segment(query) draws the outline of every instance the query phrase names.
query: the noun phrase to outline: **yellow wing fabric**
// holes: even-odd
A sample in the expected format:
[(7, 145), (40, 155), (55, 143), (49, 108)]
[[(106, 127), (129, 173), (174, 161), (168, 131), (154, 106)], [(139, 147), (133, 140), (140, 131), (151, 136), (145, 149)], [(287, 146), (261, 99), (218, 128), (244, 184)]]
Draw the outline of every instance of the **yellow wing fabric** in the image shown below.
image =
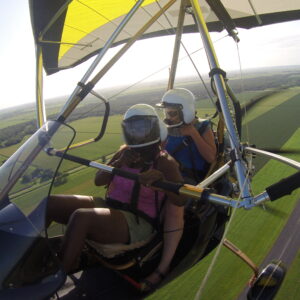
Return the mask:
[[(120, 22), (125, 14), (130, 11), (135, 1), (113, 0), (76, 0), (70, 4), (66, 15), (65, 24), (62, 35), (62, 41), (68, 41), (72, 44), (65, 44), (61, 45), (58, 59), (61, 60), (68, 51), (72, 51), (68, 56), (71, 60), (73, 55), (75, 58), (80, 57), (86, 46), (86, 52), (93, 52), (93, 49), (97, 49), (101, 48), (110, 35)], [(124, 40), (130, 38), (135, 33), (134, 28), (128, 28), (119, 36), (118, 40)], [(148, 0), (143, 3), (142, 8), (156, 1), (154, 0)], [(140, 23), (135, 18), (135, 27)], [(76, 44), (80, 44), (80, 46), (73, 46), (72, 43)], [(73, 52), (71, 49), (74, 47)]]
[[(29, 0), (33, 31), (36, 43), (41, 44), (45, 71), (49, 74), (75, 66), (93, 55), (106, 44), (105, 43), (126, 15), (135, 4), (137, 0)], [(237, 26), (247, 28), (279, 22), (300, 19), (300, 0), (289, 0), (285, 1), (273, 0), (222, 0), (222, 3)], [(115, 45), (124, 42), (134, 35), (141, 26), (146, 22), (166, 4), (169, 0), (145, 0), (133, 17), (127, 24), (125, 28), (115, 41)], [(146, 31), (142, 38), (169, 34), (173, 34), (177, 21), (181, 1), (177, 0), (166, 13), (162, 15), (154, 25)], [(205, 0), (199, 0), (209, 31), (221, 31), (224, 27)], [(187, 15), (185, 19), (184, 32), (193, 32), (197, 30), (192, 17)], [(214, 0), (217, 4), (220, 0)]]

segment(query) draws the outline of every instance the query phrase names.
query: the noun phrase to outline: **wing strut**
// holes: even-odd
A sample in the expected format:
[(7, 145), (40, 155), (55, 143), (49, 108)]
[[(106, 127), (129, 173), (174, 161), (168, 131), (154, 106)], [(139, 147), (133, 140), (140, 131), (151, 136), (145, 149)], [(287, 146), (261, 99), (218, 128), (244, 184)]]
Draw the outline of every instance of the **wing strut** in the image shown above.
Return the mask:
[(88, 78), (92, 73), (102, 58), (109, 48), (113, 43), (115, 39), (125, 26), (126, 24), (131, 18), (140, 5), (142, 4), (143, 0), (139, 0), (121, 23), (117, 28), (111, 37), (98, 55), (93, 63), (83, 78), (80, 83), (75, 89), (67, 102), (63, 108), (60, 114), (59, 120), (62, 121), (66, 119), (73, 110), (85, 97), (93, 88), (95, 85), (118, 60), (151, 25), (169, 8), (177, 1), (175, 0), (171, 0), (142, 27), (124, 46), (103, 68), (99, 71), (91, 81), (86, 84)]
[(220, 69), (216, 54), (211, 40), (208, 31), (200, 6), (198, 1), (194, 0), (190, 0), (192, 6), (202, 39), (209, 63), (213, 80), (214, 80), (217, 94), (219, 99), (226, 126), (229, 134), (230, 142), (231, 147), (234, 158), (234, 164), (236, 171), (239, 187), (241, 191), (241, 195), (242, 199), (251, 199), (250, 181), (246, 175), (247, 171), (245, 166), (242, 161), (242, 157), (240, 149), (240, 141), (234, 124), (231, 115), (228, 105), (227, 100), (228, 96), (222, 70)]
[(237, 42), (239, 42), (239, 39), (237, 35), (236, 27), (233, 20), (232, 19), (226, 10), (224, 6), (220, 0), (206, 0), (206, 1), (209, 5), (213, 11), (219, 19), (223, 24), (229, 35)]
[(45, 123), (47, 121), (46, 118), (46, 114), (45, 105), (43, 97), (43, 65), (42, 50), (40, 45), (36, 43), (36, 101), (37, 121), (37, 128), (41, 128)]
[[(85, 85), (88, 79), (95, 69), (105, 54), (126, 25), (131, 18), (138, 9), (142, 4), (144, 0), (139, 0), (133, 7), (125, 17), (113, 33), (99, 53), (96, 57), (94, 61), (85, 74), (81, 80), (79, 85), (77, 85), (64, 107), (62, 109), (59, 115), (58, 120), (63, 121), (69, 116), (74, 109), (83, 99), (93, 88), (95, 83), (89, 83)], [(83, 85), (86, 88), (82, 88)]]
[(186, 0), (182, 0), (181, 3), (178, 20), (177, 27), (176, 36), (173, 53), (171, 67), (168, 85), (168, 90), (173, 88), (175, 79), (176, 72), (178, 60), (180, 48), (181, 40), (183, 29), (184, 20), (185, 16)]

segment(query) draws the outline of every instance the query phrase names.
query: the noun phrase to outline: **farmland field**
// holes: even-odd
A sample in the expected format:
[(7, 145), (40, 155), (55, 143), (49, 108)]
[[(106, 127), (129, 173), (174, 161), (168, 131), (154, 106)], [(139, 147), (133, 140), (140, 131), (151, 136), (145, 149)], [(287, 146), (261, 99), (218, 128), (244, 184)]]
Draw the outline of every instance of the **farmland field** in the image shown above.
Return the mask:
[[(255, 263), (259, 265), (273, 244), (285, 223), (289, 215), (300, 196), (299, 189), (293, 192), (291, 196), (287, 196), (273, 203), (266, 205), (266, 210), (259, 208), (254, 208), (250, 211), (236, 211), (232, 220), (228, 233), (226, 237), (235, 244), (252, 259)], [(226, 249), (222, 248), (207, 282), (204, 287), (203, 292), (200, 299), (207, 300), (214, 299), (219, 300), (230, 299), (236, 299), (240, 292), (246, 285), (251, 276), (251, 271), (244, 263)], [(193, 299), (206, 273), (216, 251), (215, 251), (200, 263), (188, 271), (164, 288), (146, 299)], [(286, 166), (275, 161), (269, 161), (258, 173), (253, 179), (254, 193), (262, 192), (265, 187), (296, 171)], [(299, 144), (300, 134), (300, 130), (298, 130), (285, 146), (290, 147), (294, 147)], [(287, 278), (285, 284), (290, 286), (297, 283), (298, 279), (291, 276), (292, 278)], [(278, 210), (277, 214), (268, 213), (268, 208)], [(297, 298), (283, 298), (276, 299), (289, 299), (297, 300)], [(295, 159), (300, 160), (300, 155), (298, 155)], [(296, 269), (291, 272), (297, 273)]]
[(293, 87), (279, 92), (274, 95), (268, 96), (249, 112), (247, 114), (244, 120), (243, 119), (243, 123), (245, 123), (249, 122), (263, 114), (271, 110), (275, 107), (279, 105), (280, 105), (294, 96), (300, 93), (300, 87)]
[(277, 296), (276, 296), (275, 300), (295, 300), (299, 298), (300, 290), (299, 277), (300, 279), (300, 251), (298, 251), (297, 255), (292, 265), (289, 269), (288, 271), (285, 279), (282, 286), (279, 291)]
[[(262, 115), (259, 114), (249, 122), (243, 126), (243, 134), (242, 141), (246, 140), (251, 144), (255, 144), (259, 148), (281, 148), (284, 143), (286, 142), (299, 126), (299, 113), (300, 93), (291, 95), (283, 102), (275, 107), (271, 110), (267, 111)], [(267, 160), (263, 158), (258, 157), (255, 162), (257, 169), (261, 168)], [(294, 147), (299, 148), (299, 145)]]
[[(280, 80), (288, 75), (284, 72), (274, 77), (270, 74), (264, 77), (265, 81), (254, 75), (248, 77), (252, 82), (254, 89), (250, 90), (251, 85), (247, 83), (243, 90), (238, 90), (237, 94), (242, 104), (247, 102), (251, 99), (264, 95), (265, 91), (264, 86), (271, 83), (276, 91), (262, 100), (254, 109), (249, 112), (244, 120), (242, 140), (255, 144), (259, 147), (284, 147), (298, 149), (300, 139), (299, 118), (300, 88), (296, 86), (285, 86), (285, 82)], [(266, 210), (255, 208), (250, 211), (235, 211), (226, 237), (248, 254), (256, 263), (260, 264), (278, 236), (295, 204), (300, 195), (300, 191), (296, 190), (293, 194), (265, 206)], [(201, 299), (227, 300), (235, 299), (246, 284), (251, 272), (247, 267), (225, 248), (220, 250), (220, 254), (204, 287)], [(105, 136), (99, 141), (83, 147), (70, 150), (69, 153), (85, 158), (102, 162), (106, 155), (113, 153), (123, 142), (120, 133), (121, 115), (130, 104), (141, 99), (140, 92), (126, 94), (132, 102), (124, 102), (122, 106), (118, 107), (118, 101), (113, 101), (111, 106), (116, 109), (110, 117)], [(149, 297), (149, 299), (193, 299), (199, 287), (201, 281), (204, 277), (216, 251), (211, 255), (160, 291)], [(93, 182), (96, 170), (91, 168), (83, 167), (68, 161), (64, 161), (59, 170), (67, 175), (67, 181), (63, 184), (52, 187), (52, 193), (83, 194), (98, 196), (104, 196), (104, 188), (95, 187)], [(269, 185), (291, 174), (294, 170), (277, 162), (264, 159), (257, 157), (254, 162), (257, 168), (253, 182), (253, 188), (254, 194), (261, 192)], [(97, 135), (102, 117), (89, 116), (69, 122), (77, 131), (74, 143), (92, 138)], [(296, 297), (296, 293), (288, 292), (298, 283), (300, 263), (299, 252), (277, 299), (297, 300), (292, 295)], [(196, 105), (199, 117), (205, 117), (215, 112), (207, 96), (196, 94), (198, 98)], [(33, 183), (23, 197), (29, 199), (28, 211), (36, 204), (31, 200), (38, 188), (44, 189), (46, 185), (40, 185)], [(0, 129), (6, 127), (2, 125), (7, 121), (6, 125), (17, 124), (30, 117), (31, 111), (27, 111), (20, 117), (8, 118), (0, 122)], [(0, 161), (4, 160), (14, 152), (29, 136), (25, 136), (21, 143), (0, 149)], [(162, 89), (149, 90), (147, 96), (152, 104), (158, 102), (162, 93)], [(292, 73), (289, 77), (297, 85), (300, 75)], [(189, 82), (186, 86), (195, 90), (197, 85)], [(275, 209), (280, 213), (270, 214), (271, 210)], [(290, 156), (299, 161), (299, 155)], [(234, 90), (239, 85), (234, 82)], [(56, 105), (51, 112), (57, 111)], [(22, 203), (18, 203), (22, 209), (27, 209), (22, 207)], [(279, 91), (280, 87), (284, 88)]]

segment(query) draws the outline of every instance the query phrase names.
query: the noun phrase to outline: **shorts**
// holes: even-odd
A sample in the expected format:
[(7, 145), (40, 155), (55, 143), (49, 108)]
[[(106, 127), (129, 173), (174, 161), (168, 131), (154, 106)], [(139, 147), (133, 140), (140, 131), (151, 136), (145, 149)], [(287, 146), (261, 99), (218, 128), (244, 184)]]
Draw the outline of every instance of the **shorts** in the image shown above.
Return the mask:
[[(149, 238), (155, 231), (154, 227), (151, 224), (141, 217), (136, 218), (138, 217), (133, 213), (128, 211), (121, 210), (117, 210), (123, 214), (127, 222), (129, 231), (130, 239), (129, 243), (127, 244), (130, 244), (143, 241), (149, 239)], [(106, 201), (101, 198), (95, 197), (93, 197), (94, 202), (96, 207), (105, 207), (109, 208), (109, 207), (106, 202)]]

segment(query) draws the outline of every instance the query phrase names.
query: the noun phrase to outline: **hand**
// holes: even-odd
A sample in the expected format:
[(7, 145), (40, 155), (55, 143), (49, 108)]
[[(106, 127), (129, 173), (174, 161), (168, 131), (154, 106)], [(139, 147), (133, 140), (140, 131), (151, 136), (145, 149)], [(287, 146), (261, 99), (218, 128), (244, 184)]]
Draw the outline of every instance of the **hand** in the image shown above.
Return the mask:
[(146, 186), (150, 186), (155, 182), (160, 180), (164, 180), (164, 176), (162, 172), (159, 171), (154, 169), (149, 169), (151, 170), (148, 170), (139, 174), (139, 182), (144, 185)]
[(197, 134), (197, 131), (193, 124), (186, 124), (182, 126), (179, 129), (181, 134), (185, 136), (190, 136), (192, 137), (195, 133), (196, 132)]
[(133, 163), (137, 163), (141, 159), (140, 154), (132, 149), (127, 149), (123, 151), (123, 152), (118, 160), (119, 162), (120, 160), (120, 164), (123, 165), (129, 166)]

